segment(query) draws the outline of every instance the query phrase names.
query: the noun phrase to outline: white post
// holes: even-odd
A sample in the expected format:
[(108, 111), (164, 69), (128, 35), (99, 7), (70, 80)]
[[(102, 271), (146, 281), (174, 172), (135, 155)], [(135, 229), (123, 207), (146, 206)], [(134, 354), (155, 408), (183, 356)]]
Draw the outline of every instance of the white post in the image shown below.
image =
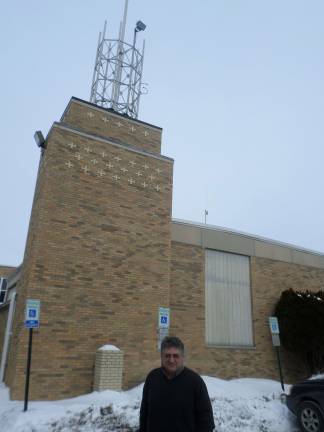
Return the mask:
[(6, 328), (3, 347), (2, 354), (0, 369), (0, 383), (4, 382), (4, 377), (5, 367), (7, 359), (9, 343), (11, 332), (13, 318), (15, 307), (15, 301), (16, 293), (13, 293), (13, 294), (10, 300), (9, 312), (8, 315)]

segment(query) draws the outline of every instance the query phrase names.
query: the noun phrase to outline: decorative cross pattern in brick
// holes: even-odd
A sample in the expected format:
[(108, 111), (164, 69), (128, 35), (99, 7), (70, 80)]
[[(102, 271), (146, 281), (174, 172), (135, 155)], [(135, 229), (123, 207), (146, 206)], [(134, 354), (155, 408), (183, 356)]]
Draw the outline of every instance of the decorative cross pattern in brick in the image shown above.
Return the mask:
[[(79, 170), (84, 175), (91, 175), (96, 177), (102, 181), (108, 181), (135, 188), (149, 190), (156, 192), (160, 192), (164, 190), (166, 186), (161, 185), (166, 182), (162, 180), (163, 170), (155, 165), (157, 164), (153, 161), (148, 164), (145, 160), (133, 160), (132, 158), (120, 157), (115, 150), (111, 152), (100, 149), (97, 150), (95, 146), (83, 144), (76, 145), (75, 143), (71, 142), (67, 144), (69, 154), (68, 157), (70, 159), (65, 161), (64, 165), (69, 169)], [(71, 158), (76, 162), (71, 164)]]
[(103, 115), (99, 112), (95, 110), (86, 112), (86, 117), (92, 121), (98, 120), (101, 124), (101, 121), (107, 127), (124, 128), (128, 130), (132, 134), (137, 133), (143, 137), (147, 138), (150, 137), (150, 129), (146, 126), (139, 124), (129, 126), (129, 121), (125, 122), (120, 119), (117, 120), (116, 117), (112, 116), (109, 119), (109, 115)]

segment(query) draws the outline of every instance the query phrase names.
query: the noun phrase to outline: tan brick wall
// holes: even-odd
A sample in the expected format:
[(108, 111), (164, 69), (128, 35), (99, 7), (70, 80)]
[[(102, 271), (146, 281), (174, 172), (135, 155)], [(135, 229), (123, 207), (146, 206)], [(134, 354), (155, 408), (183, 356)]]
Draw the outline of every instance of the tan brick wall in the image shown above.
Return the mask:
[[(320, 269), (255, 257), (251, 257), (251, 277), (253, 321), (255, 349), (210, 348), (205, 345), (205, 315), (204, 278), (204, 250), (199, 247), (187, 245), (182, 243), (172, 242), (171, 285), (170, 290), (171, 324), (171, 333), (183, 338), (187, 349), (187, 364), (199, 372), (223, 378), (246, 377), (255, 377), (279, 379), (275, 353), (272, 347), (268, 323), (268, 316), (272, 315), (274, 306), (282, 291), (289, 288), (315, 290), (324, 289), (324, 270)], [(288, 353), (283, 351), (283, 369), (286, 382), (291, 382), (306, 376), (306, 372), (298, 362)]]
[(142, 150), (157, 154), (161, 154), (161, 137), (162, 131), (161, 129), (143, 122), (135, 121), (107, 110), (102, 109), (75, 99), (73, 99), (62, 117), (62, 122), (64, 123), (99, 136), (103, 136), (128, 146), (132, 146)]
[(16, 267), (8, 266), (1, 266), (0, 264), (0, 278), (3, 277), (8, 277), (10, 274), (11, 273), (16, 269)]
[[(5, 380), (6, 385), (10, 387), (12, 399), (22, 398), (22, 393), (25, 383), (25, 376), (28, 340), (28, 330), (24, 329), (25, 306), (27, 297), (31, 298), (33, 295), (27, 295), (33, 269), (35, 266), (35, 262), (38, 256), (37, 252), (41, 222), (43, 218), (42, 213), (43, 209), (42, 198), (46, 184), (42, 179), (46, 170), (46, 165), (44, 157), (40, 162), (32, 209), (23, 262), (21, 269), (20, 277), (16, 287), (18, 293), (10, 342)], [(39, 344), (38, 330), (34, 330), (33, 343), (33, 348)], [(33, 379), (31, 386), (34, 386), (35, 382)], [(31, 370), (31, 375), (33, 378), (33, 370)]]
[(22, 400), (28, 332), (22, 326), (26, 298), (41, 299), (41, 329), (35, 332), (30, 392), (32, 399), (54, 399), (68, 397), (92, 391), (93, 385), (95, 354), (99, 346), (107, 344), (117, 345), (124, 353), (123, 387), (130, 387), (140, 382), (148, 371), (157, 361), (156, 340), (157, 312), (159, 306), (168, 306), (169, 296), (170, 234), (172, 178), (172, 160), (130, 150), (130, 146), (113, 146), (108, 143), (54, 127), (49, 137), (39, 176), (21, 278), (17, 288), (18, 296), (10, 355), (10, 368), (5, 378), (11, 389), (11, 398)]

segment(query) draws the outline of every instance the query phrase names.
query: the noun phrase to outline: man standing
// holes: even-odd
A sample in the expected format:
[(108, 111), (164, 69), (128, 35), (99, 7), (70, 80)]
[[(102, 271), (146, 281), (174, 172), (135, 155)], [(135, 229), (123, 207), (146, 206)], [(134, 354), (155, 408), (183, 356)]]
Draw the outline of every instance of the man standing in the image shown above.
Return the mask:
[(184, 346), (181, 340), (176, 337), (167, 337), (163, 339), (161, 346), (161, 367), (153, 370), (149, 373), (144, 384), (142, 400), (140, 412), (140, 427), (139, 432), (211, 432), (215, 426), (211, 404), (206, 386), (201, 377), (195, 372), (184, 366)]

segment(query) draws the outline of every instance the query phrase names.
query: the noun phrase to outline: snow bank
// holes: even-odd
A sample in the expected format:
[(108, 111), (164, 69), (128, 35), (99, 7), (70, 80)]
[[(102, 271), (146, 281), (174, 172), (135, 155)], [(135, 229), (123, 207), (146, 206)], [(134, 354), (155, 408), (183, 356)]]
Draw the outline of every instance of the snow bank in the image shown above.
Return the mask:
[[(123, 392), (108, 391), (96, 392), (71, 399), (51, 402), (30, 402), (27, 413), (23, 413), (23, 402), (10, 401), (7, 387), (0, 386), (0, 431), (13, 432), (91, 432), (97, 431), (114, 432), (135, 432), (138, 427), (139, 411), (143, 384), (133, 389)], [(207, 386), (212, 403), (215, 418), (216, 432), (297, 432), (298, 430), (295, 418), (280, 401), (281, 388), (279, 383), (271, 380), (249, 379), (224, 380), (203, 376)]]

